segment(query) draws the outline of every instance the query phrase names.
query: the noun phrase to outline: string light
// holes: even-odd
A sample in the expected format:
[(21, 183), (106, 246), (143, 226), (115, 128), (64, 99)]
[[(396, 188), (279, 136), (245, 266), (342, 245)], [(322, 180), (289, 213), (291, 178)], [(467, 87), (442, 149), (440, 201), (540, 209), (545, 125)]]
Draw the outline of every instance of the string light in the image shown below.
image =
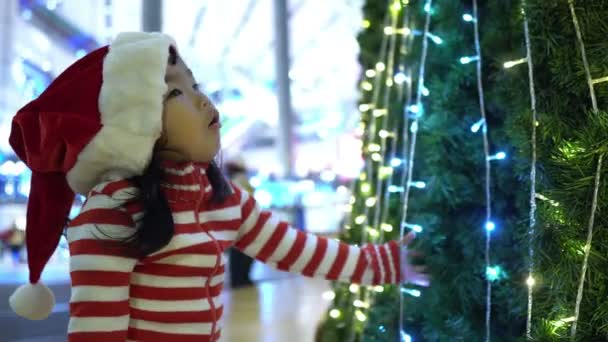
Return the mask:
[[(401, 184), (410, 184), (413, 180), (413, 174), (414, 160), (416, 148), (418, 125), (418, 121), (422, 114), (423, 110), (421, 103), (422, 95), (422, 86), (424, 83), (424, 78), (426, 66), (426, 61), (428, 50), (428, 42), (427, 35), (429, 32), (431, 18), (432, 0), (427, 0), (424, 7), (426, 13), (425, 17), (424, 34), (425, 39), (422, 39), (422, 45), (417, 85), (418, 84), (414, 106), (407, 106), (406, 108), (415, 115), (410, 130), (411, 134), (409, 144), (409, 152), (407, 173), (403, 172)], [(404, 191), (402, 197), (403, 204), (402, 209), (400, 233), (400, 239), (404, 238), (404, 228), (408, 228), (407, 217), (409, 206), (409, 196), (411, 187), (408, 186)], [(411, 338), (404, 331), (403, 322), (404, 300), (402, 294), (399, 297), (399, 330), (403, 341), (411, 341)], [(422, 227), (418, 225), (412, 225), (410, 229), (417, 231), (422, 231)], [(403, 254), (400, 252), (400, 264), (406, 262), (403, 258)], [(407, 115), (404, 124), (404, 129), (408, 125)], [(406, 147), (404, 143), (404, 152)]]
[(384, 179), (388, 178), (388, 176), (392, 175), (393, 171), (393, 168), (388, 166), (384, 166), (380, 167), (378, 172), (378, 176), (380, 179)]
[(421, 295), (421, 291), (416, 289), (414, 289), (402, 288), (401, 291), (403, 293), (405, 293), (414, 297), (420, 297)]
[(387, 232), (389, 232), (393, 231), (393, 226), (389, 224), (385, 223), (382, 223), (381, 225), (381, 229)]
[[(495, 229), (495, 225), (491, 221), (492, 214), (491, 179), (491, 160), (498, 160), (506, 158), (506, 153), (500, 152), (493, 156), (489, 154), (490, 146), (488, 136), (488, 131), (485, 107), (485, 102), (482, 78), (482, 65), (480, 40), (478, 20), (479, 18), (477, 0), (472, 0), (473, 12), (471, 16), (463, 15), (463, 19), (472, 22), (474, 30), (475, 56), (461, 57), (460, 64), (467, 64), (476, 61), (476, 67), (477, 85), (481, 120), (481, 124), (477, 131), (483, 124), (482, 136), (485, 159), (485, 191), (486, 227), (485, 249), (484, 256), (486, 268), (486, 293), (485, 328), (485, 341), (490, 342), (490, 334), (492, 294), (492, 281), (497, 280), (500, 275), (500, 268), (496, 266), (490, 266), (490, 257), (491, 231)], [(470, 130), (474, 131), (473, 126)]]
[(383, 72), (386, 68), (385, 64), (382, 62), (378, 62), (375, 67), (377, 71)]
[(382, 286), (376, 285), (378, 286), (374, 286), (373, 289), (375, 292), (380, 293), (384, 292), (384, 287)]
[[(579, 283), (576, 300), (574, 318), (571, 330), (571, 340), (575, 340), (578, 320), (580, 312), (580, 306), (582, 299), (589, 255), (591, 247), (596, 210), (597, 209), (598, 195), (604, 154), (600, 154), (598, 158), (595, 179), (591, 211), (588, 223), (587, 236), (585, 247), (584, 258), (581, 270), (581, 275), (579, 279)], [(568, 2), (574, 26), (586, 76), (591, 100), (593, 113), (597, 115), (599, 111), (593, 81), (591, 74), (589, 65), (586, 54), (585, 45), (582, 38), (582, 34), (574, 7), (574, 0), (569, 0)]]
[(423, 231), (423, 227), (417, 224), (404, 223), (402, 226), (406, 228), (408, 228), (415, 232), (419, 233)]
[(360, 310), (356, 310), (355, 313), (356, 318), (360, 321), (362, 322), (366, 320), (367, 318), (365, 314)]
[(414, 181), (416, 182), (411, 182), (410, 181), (409, 186), (414, 187), (420, 189), (425, 189), (426, 187), (426, 183), (422, 181)]
[(496, 227), (495, 223), (491, 221), (487, 222), (486, 221), (485, 228), (486, 230), (490, 232), (494, 230)]
[(377, 152), (381, 150), (381, 146), (378, 144), (372, 143), (368, 145), (368, 151), (371, 152)]
[(341, 315), (341, 311), (337, 309), (331, 309), (329, 313), (330, 317), (334, 318), (335, 319), (339, 318)]
[(365, 20), (362, 21), (362, 27), (367, 29), (368, 28), (371, 26), (371, 22), (370, 21), (365, 19)]
[(360, 225), (364, 223), (366, 220), (366, 216), (362, 215), (359, 216), (355, 218), (355, 223)]
[(368, 207), (373, 207), (376, 203), (376, 198), (372, 198), (374, 197), (366, 199), (365, 204)]
[(387, 35), (391, 35), (398, 34), (406, 36), (410, 34), (411, 34), (411, 30), (408, 28), (399, 28), (399, 29), (391, 27), (392, 26), (388, 26), (384, 28), (384, 34)]
[(499, 152), (494, 155), (488, 156), (487, 159), (488, 161), (497, 160), (504, 160), (507, 156), (505, 152)]
[(365, 112), (370, 110), (373, 106), (370, 104), (360, 104), (359, 107), (359, 111), (361, 112)]
[(429, 32), (428, 34), (427, 32), (427, 37), (428, 37), (436, 44), (441, 45), (443, 43), (443, 39), (438, 36), (433, 34)]
[(522, 64), (527, 62), (527, 58), (522, 58), (517, 60), (505, 62), (503, 65), (504, 68), (507, 69), (511, 68), (517, 65)]
[(388, 114), (388, 110), (386, 109), (374, 109), (372, 112), (373, 116), (376, 117), (384, 116), (384, 115)]
[(390, 165), (393, 167), (398, 167), (402, 165), (403, 164), (403, 160), (398, 158), (392, 158), (390, 162)]
[(488, 280), (490, 281), (494, 281), (498, 280), (501, 276), (502, 272), (501, 268), (498, 266), (490, 266), (486, 268), (486, 275)]
[(324, 297), (322, 298), (328, 301), (333, 300), (335, 297), (335, 292), (331, 291), (325, 291), (322, 296)]
[(382, 161), (382, 156), (378, 153), (374, 153), (371, 155), (371, 159), (374, 161), (378, 162)]
[(368, 91), (374, 90), (373, 89), (373, 85), (370, 83), (366, 81), (361, 83), (363, 84), (361, 85), (363, 90)]
[(536, 146), (537, 142), (536, 135), (536, 131), (538, 124), (537, 117), (533, 62), (531, 48), (528, 20), (525, 10), (526, 4), (525, 0), (522, 0), (522, 12), (524, 24), (524, 34), (526, 50), (526, 59), (528, 66), (529, 89), (530, 95), (532, 118), (531, 141), (532, 145), (531, 150), (531, 161), (530, 178), (531, 182), (530, 189), (530, 205), (528, 235), (528, 276), (526, 283), (528, 286), (526, 333), (526, 339), (532, 340), (531, 330), (532, 322), (533, 293), (532, 289), (535, 283), (534, 275), (535, 261), (534, 253), (536, 217), (536, 200), (537, 196), (536, 189), (536, 173), (537, 151)]
[(358, 308), (369, 308), (370, 304), (366, 302), (364, 302), (358, 299), (356, 299), (355, 301), (354, 299), (353, 305)]
[(401, 331), (401, 341), (404, 342), (412, 342), (411, 336), (407, 334), (403, 331)]
[(371, 190), (371, 185), (368, 183), (366, 182), (361, 184), (361, 192), (365, 194), (368, 194)]
[(535, 280), (531, 275), (526, 279), (526, 283), (528, 287), (533, 287), (535, 284)]
[(391, 185), (388, 187), (388, 191), (391, 193), (399, 193), (404, 191), (404, 187), (397, 186), (393, 185)]
[(477, 133), (483, 125), (485, 128), (485, 118), (481, 118), (471, 126), (470, 130), (472, 131), (470, 132)]
[(357, 293), (359, 290), (359, 285), (355, 284), (351, 284), (349, 287), (349, 291), (352, 293)]
[(418, 121), (413, 121), (410, 128), (410, 132), (413, 133), (417, 133), (419, 126)]
[(411, 83), (411, 79), (409, 79), (403, 72), (399, 72), (395, 74), (394, 79), (395, 83), (399, 84), (403, 84), (405, 82)]
[(474, 61), (478, 61), (479, 60), (479, 56), (463, 56), (465, 57), (461, 57), (459, 61), (460, 61), (461, 64), (468, 64)]
[(430, 93), (429, 89), (424, 86), (422, 86), (421, 92), (423, 96), (427, 96), (431, 94)]
[(463, 16), (462, 17), (465, 22), (473, 22), (477, 20), (472, 16), (473, 15), (466, 13), (468, 14), (463, 14)]
[(366, 70), (365, 74), (368, 78), (372, 78), (376, 76), (376, 71), (373, 69), (370, 69)]

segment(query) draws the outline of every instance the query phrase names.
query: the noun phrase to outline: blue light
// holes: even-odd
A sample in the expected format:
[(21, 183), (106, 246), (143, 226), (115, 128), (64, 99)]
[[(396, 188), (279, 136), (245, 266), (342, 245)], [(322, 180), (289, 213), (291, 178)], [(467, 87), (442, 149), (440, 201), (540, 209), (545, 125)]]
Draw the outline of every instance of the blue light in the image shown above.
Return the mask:
[(427, 87), (423, 86), (421, 88), (421, 94), (424, 96), (428, 96), (430, 93), (429, 89)]
[(431, 9), (430, 3), (427, 2), (424, 7), (424, 11), (428, 13), (429, 11), (430, 13)]
[(485, 228), (486, 230), (491, 232), (492, 231), (496, 228), (496, 226), (494, 222), (490, 221), (488, 221), (487, 223), (486, 221)]
[(421, 295), (421, 291), (416, 289), (414, 289), (402, 288), (401, 291), (403, 293), (408, 294), (414, 297), (420, 297)]
[(390, 162), (391, 166), (394, 167), (398, 167), (402, 165), (403, 164), (403, 160), (398, 158), (392, 158)]
[(494, 281), (499, 279), (501, 275), (501, 268), (498, 266), (494, 266), (492, 267), (487, 267), (486, 270), (486, 274), (487, 278), (491, 281)]
[(482, 118), (476, 122), (471, 126), (471, 132), (476, 133), (478, 132), (481, 127), (485, 124), (485, 119)]
[(418, 233), (422, 232), (423, 228), (422, 226), (415, 224), (404, 223), (403, 226), (410, 229), (415, 232)]
[(501, 160), (505, 159), (506, 157), (507, 156), (505, 152), (500, 152), (496, 154), (496, 159)]
[(401, 341), (404, 342), (412, 342), (412, 339), (410, 335), (409, 335), (403, 331), (401, 331)]
[(411, 133), (416, 133), (418, 130), (418, 122), (416, 121), (414, 121), (411, 126), (410, 129)]
[(479, 59), (479, 57), (477, 56), (465, 56), (460, 58), (460, 63), (463, 64), (468, 64)]
[(404, 190), (404, 188), (403, 187), (399, 187), (394, 185), (390, 185), (388, 188), (388, 190), (390, 193), (403, 192)]
[(410, 186), (420, 189), (422, 189), (426, 188), (426, 183), (422, 181), (415, 181), (410, 183)]
[(473, 16), (472, 15), (467, 13), (468, 14), (463, 14), (463, 16), (462, 17), (464, 21), (469, 22), (473, 22), (474, 20)]

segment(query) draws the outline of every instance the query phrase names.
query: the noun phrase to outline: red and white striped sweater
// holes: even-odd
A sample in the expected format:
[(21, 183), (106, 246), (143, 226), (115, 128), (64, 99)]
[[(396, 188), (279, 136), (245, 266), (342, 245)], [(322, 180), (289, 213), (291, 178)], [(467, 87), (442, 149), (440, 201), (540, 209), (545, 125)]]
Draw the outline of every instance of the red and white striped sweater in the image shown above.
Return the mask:
[(119, 239), (131, 235), (143, 215), (139, 202), (132, 200), (137, 189), (125, 179), (100, 184), (91, 191), (80, 213), (71, 223), (67, 231), (70, 253), (70, 271), (72, 283), (72, 293), (70, 302), (69, 341), (218, 341), (220, 334), (219, 322), (223, 309), (220, 298), (225, 275), (223, 251), (233, 245), (252, 257), (280, 269), (309, 276), (369, 285), (397, 283), (400, 278), (398, 243), (392, 242), (382, 245), (351, 246), (335, 240), (304, 233), (274, 219), (271, 213), (260, 209), (253, 198), (233, 184), (233, 194), (222, 205), (210, 204), (211, 187), (205, 173), (205, 164), (166, 162), (162, 165), (168, 178), (162, 188), (169, 202), (173, 215), (175, 231), (170, 243), (160, 250), (140, 259), (131, 258), (121, 251)]

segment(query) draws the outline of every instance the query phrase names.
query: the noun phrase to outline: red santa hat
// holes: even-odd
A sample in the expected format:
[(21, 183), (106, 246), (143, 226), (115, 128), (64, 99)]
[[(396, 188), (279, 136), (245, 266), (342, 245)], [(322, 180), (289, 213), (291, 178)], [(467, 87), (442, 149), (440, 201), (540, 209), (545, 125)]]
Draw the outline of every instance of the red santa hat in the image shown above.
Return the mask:
[(13, 120), (9, 141), (15, 152), (32, 171), (31, 188), (27, 210), (26, 237), (30, 283), (19, 287), (9, 299), (10, 305), (17, 314), (26, 318), (37, 320), (46, 318), (51, 313), (55, 299), (50, 289), (39, 282), (42, 271), (57, 246), (76, 193), (87, 194), (109, 171), (125, 178), (141, 174), (150, 162), (154, 146), (162, 131), (162, 97), (167, 88), (164, 78), (171, 46), (176, 47), (173, 39), (162, 33), (120, 33), (111, 44), (96, 50), (80, 59), (59, 75), (41, 95), (18, 111)]

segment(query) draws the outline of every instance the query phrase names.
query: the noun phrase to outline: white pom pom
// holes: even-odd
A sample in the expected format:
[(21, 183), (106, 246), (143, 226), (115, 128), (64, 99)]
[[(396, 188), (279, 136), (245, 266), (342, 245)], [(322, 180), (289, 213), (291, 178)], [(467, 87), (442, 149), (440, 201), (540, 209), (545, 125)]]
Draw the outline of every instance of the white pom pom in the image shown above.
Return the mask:
[(32, 320), (42, 320), (47, 318), (50, 314), (55, 304), (55, 298), (53, 292), (46, 286), (40, 283), (32, 284), (28, 283), (19, 287), (9, 298), (9, 303), (13, 311), (20, 316)]

